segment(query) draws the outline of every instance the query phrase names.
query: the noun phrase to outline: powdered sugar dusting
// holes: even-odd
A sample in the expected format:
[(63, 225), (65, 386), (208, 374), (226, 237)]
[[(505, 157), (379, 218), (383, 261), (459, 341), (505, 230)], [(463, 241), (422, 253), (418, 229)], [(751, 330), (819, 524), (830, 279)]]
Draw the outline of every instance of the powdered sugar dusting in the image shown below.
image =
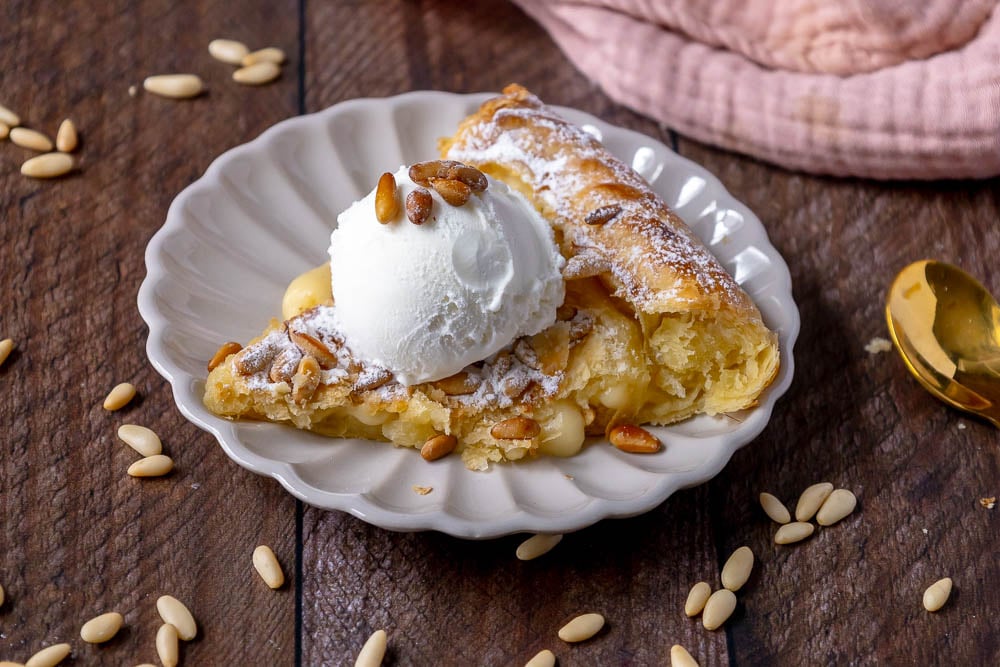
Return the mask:
[[(253, 367), (260, 369), (246, 377), (248, 387), (255, 391), (265, 391), (277, 396), (281, 382), (271, 379), (269, 371), (272, 364), (289, 363), (289, 359), (299, 360), (304, 352), (289, 337), (288, 330), (308, 334), (323, 343), (333, 354), (335, 365), (323, 369), (320, 379), (321, 385), (346, 385), (357, 391), (374, 391), (379, 400), (387, 402), (406, 396), (408, 389), (395, 380), (387, 369), (359, 361), (352, 353), (335, 325), (331, 306), (322, 305), (305, 312), (246, 348), (244, 353), (259, 363)], [(542, 399), (556, 395), (563, 377), (562, 371), (548, 374), (523, 362), (513, 351), (515, 345), (526, 345), (526, 339), (521, 338), (485, 360), (464, 369), (476, 389), (468, 394), (449, 397), (455, 404), (481, 409), (510, 407), (518, 402)], [(588, 330), (592, 325), (585, 313), (578, 313), (569, 326)], [(382, 381), (386, 373), (391, 377), (388, 381)]]
[[(596, 266), (615, 278), (624, 297), (640, 309), (651, 313), (722, 292), (730, 301), (749, 304), (748, 298), (691, 230), (660, 199), (638, 173), (606, 151), (595, 137), (557, 116), (526, 90), (511, 86), (502, 99), (488, 101), (483, 109), (493, 109), (492, 116), (464, 124), (446, 156), (488, 170), (491, 163), (519, 173), (532, 189), (536, 205), (553, 215), (553, 223), (563, 232), (563, 252), (571, 259), (582, 251), (594, 256), (586, 261), (590, 270)], [(611, 203), (621, 205), (623, 214), (603, 225), (591, 226), (582, 223), (588, 213)], [(673, 277), (665, 282), (651, 285), (650, 275)]]

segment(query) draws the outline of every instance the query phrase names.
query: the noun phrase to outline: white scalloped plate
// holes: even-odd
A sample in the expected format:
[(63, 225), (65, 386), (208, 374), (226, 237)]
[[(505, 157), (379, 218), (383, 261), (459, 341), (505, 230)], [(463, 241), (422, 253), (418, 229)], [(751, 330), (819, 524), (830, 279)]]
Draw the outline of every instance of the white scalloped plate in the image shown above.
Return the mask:
[[(602, 443), (589, 443), (580, 455), (565, 459), (542, 457), (533, 461), (493, 466), (488, 472), (469, 472), (456, 455), (428, 464), (414, 450), (358, 440), (332, 440), (277, 424), (221, 420), (202, 406), (206, 361), (225, 340), (245, 341), (257, 335), (272, 316), (279, 316), (283, 290), (294, 276), (327, 260), (329, 234), (339, 212), (368, 191), (381, 171), (436, 156), (436, 139), (452, 134), (458, 122), (489, 96), (420, 91), (390, 98), (350, 100), (321, 112), (284, 121), (251, 142), (226, 152), (212, 163), (205, 175), (178, 195), (146, 251), (147, 276), (138, 295), (139, 310), (150, 329), (147, 351), (152, 364), (171, 383), (178, 408), (189, 420), (214, 435), (232, 460), (255, 472), (273, 477), (298, 498), (317, 507), (347, 511), (375, 525), (394, 530), (433, 529), (464, 538), (488, 538), (521, 531), (566, 533), (608, 517), (627, 517), (653, 509), (677, 489), (703, 483), (719, 472), (735, 451), (760, 433), (793, 376), (792, 348), (800, 325), (787, 266), (769, 242), (761, 222), (705, 170), (649, 137), (607, 124), (588, 114), (563, 107), (559, 112), (601, 137), (607, 148), (639, 170), (688, 223), (758, 304), (768, 325), (780, 334), (781, 371), (756, 408), (734, 417), (700, 417), (655, 431), (667, 445), (658, 455), (629, 455)], [(427, 496), (413, 492), (413, 485), (433, 487)]]

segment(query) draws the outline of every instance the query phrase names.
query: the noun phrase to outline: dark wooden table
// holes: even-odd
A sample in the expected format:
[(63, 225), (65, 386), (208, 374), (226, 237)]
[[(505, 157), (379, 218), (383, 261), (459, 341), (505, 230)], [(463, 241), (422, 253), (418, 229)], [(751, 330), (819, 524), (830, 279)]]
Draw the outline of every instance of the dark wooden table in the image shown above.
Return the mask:
[[(959, 263), (1000, 295), (1000, 182), (887, 183), (819, 178), (793, 173), (692, 142), (611, 102), (568, 63), (543, 32), (513, 6), (500, 2), (226, 2), (10, 0), (0, 23), (0, 103), (17, 110), (28, 125), (53, 134), (61, 118), (72, 117), (81, 130), (80, 173), (55, 182), (30, 181), (17, 172), (29, 151), (0, 142), (0, 338), (14, 338), (18, 348), (0, 369), (1, 581), (8, 598), (0, 609), (0, 658), (22, 661), (45, 644), (70, 641), (74, 665), (155, 663), (156, 597), (169, 592), (187, 603), (200, 622), (201, 636), (181, 649), (188, 665), (349, 665), (371, 631), (385, 627), (391, 640), (386, 665), (520, 665), (542, 648), (554, 649), (562, 665), (665, 665), (671, 644), (683, 643), (703, 665), (994, 665), (1000, 663), (1000, 509), (985, 509), (979, 498), (1000, 495), (1000, 453), (996, 428), (943, 407), (917, 385), (894, 354), (867, 354), (865, 343), (886, 333), (882, 311), (885, 289), (899, 267), (928, 256)], [(513, 558), (520, 537), (470, 543), (436, 533), (398, 534), (300, 504), (273, 482), (232, 464), (210, 436), (185, 421), (145, 355), (146, 328), (136, 309), (136, 292), (144, 276), (143, 250), (177, 192), (200, 176), (213, 158), (282, 119), (359, 96), (385, 96), (416, 89), (495, 91), (510, 80), (526, 84), (551, 103), (573, 106), (658, 138), (717, 174), (729, 189), (759, 215), (790, 267), (803, 325), (796, 351), (796, 379), (767, 429), (709, 483), (677, 494), (643, 517), (602, 523), (569, 536), (547, 557), (526, 564)], [(779, 548), (755, 498), (764, 489), (792, 501), (805, 486), (822, 479), (850, 488), (860, 497), (859, 512), (801, 545)], [(688, 587), (700, 579), (714, 582), (727, 555), (743, 543), (752, 546), (759, 564), (725, 630), (709, 633), (681, 612)], [(231, 68), (209, 58), (206, 43), (219, 36), (284, 48), (291, 57), (279, 82), (255, 90), (229, 82)], [(160, 433), (178, 468), (168, 478), (140, 481), (124, 475), (135, 456), (114, 437), (124, 421), (143, 423)], [(194, 101), (176, 102), (126, 91), (148, 74), (197, 71), (211, 91)], [(585, 645), (565, 646), (554, 633), (570, 616), (595, 609), (609, 618), (607, 630)], [(273, 593), (252, 572), (249, 555), (258, 542), (272, 545), (287, 570), (289, 585)], [(78, 639), (81, 622), (108, 609), (123, 612), (127, 627), (108, 645), (88, 646)], [(956, 589), (944, 610), (930, 615), (920, 606), (923, 588), (942, 576), (953, 576)], [(105, 413), (100, 404), (108, 389), (126, 379), (138, 385), (141, 397), (121, 413)]]

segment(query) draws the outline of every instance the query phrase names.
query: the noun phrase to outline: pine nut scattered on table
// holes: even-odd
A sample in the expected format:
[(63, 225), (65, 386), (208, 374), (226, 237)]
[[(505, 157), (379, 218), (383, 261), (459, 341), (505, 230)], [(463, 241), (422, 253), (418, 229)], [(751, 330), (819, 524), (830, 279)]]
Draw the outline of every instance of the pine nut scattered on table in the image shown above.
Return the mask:
[(570, 643), (575, 643), (584, 641), (593, 637), (602, 629), (605, 623), (605, 619), (601, 614), (593, 613), (588, 613), (577, 616), (562, 627), (558, 632), (558, 637), (564, 641)]
[(935, 612), (941, 609), (947, 601), (952, 590), (953, 582), (950, 577), (946, 577), (937, 581), (927, 588), (923, 595), (923, 605), (926, 610), (930, 612)]
[(752, 551), (748, 546), (743, 546), (734, 551), (723, 567), (721, 573), (721, 580), (725, 588), (734, 592), (739, 590), (746, 582), (750, 577), (754, 563), (754, 556)]
[(788, 510), (782, 502), (775, 496), (766, 492), (759, 493), (759, 501), (766, 514), (775, 522), (781, 524), (785, 524), (791, 522), (791, 516)]
[(67, 643), (59, 643), (42, 649), (31, 656), (25, 664), (25, 667), (53, 667), (63, 661), (71, 652), (71, 646)]
[(201, 94), (204, 90), (204, 84), (199, 76), (192, 74), (164, 74), (147, 77), (143, 82), (143, 88), (150, 93), (169, 98), (178, 99), (192, 98)]
[(689, 617), (694, 617), (701, 613), (712, 593), (711, 586), (706, 582), (698, 582), (690, 590), (685, 603), (685, 614)]
[(6, 106), (0, 105), (0, 122), (2, 122), (9, 127), (12, 128), (20, 125), (20, 119), (18, 115), (8, 108)]
[(57, 178), (65, 175), (72, 171), (75, 165), (73, 158), (69, 154), (52, 152), (36, 156), (25, 161), (21, 166), (20, 171), (22, 175), (38, 179), (44, 179)]
[(729, 590), (724, 588), (714, 592), (708, 600), (703, 611), (702, 616), (703, 626), (708, 630), (715, 630), (722, 626), (729, 618), (735, 609), (737, 602), (735, 594)]
[(116, 411), (124, 407), (133, 399), (136, 394), (136, 388), (131, 383), (125, 382), (117, 385), (109, 392), (103, 403), (103, 409), (110, 411)]
[(147, 427), (133, 424), (125, 424), (120, 426), (117, 432), (118, 438), (141, 455), (145, 457), (150, 457), (162, 453), (162, 442), (156, 433)]
[(365, 643), (359, 653), (355, 662), (355, 667), (379, 667), (381, 664), (387, 649), (387, 635), (385, 631), (381, 629), (374, 632)]
[(156, 608), (163, 622), (172, 626), (175, 630), (179, 639), (186, 641), (192, 641), (197, 635), (197, 625), (193, 615), (185, 604), (171, 595), (162, 595), (157, 599)]
[(268, 62), (279, 65), (283, 64), (286, 58), (284, 51), (276, 47), (268, 47), (251, 52), (243, 57), (240, 64), (245, 67), (253, 65), (262, 62)]
[(249, 54), (249, 49), (245, 44), (236, 40), (228, 39), (213, 39), (208, 46), (208, 50), (211, 56), (217, 60), (228, 64), (239, 65), (242, 63), (242, 59)]
[(158, 454), (143, 458), (131, 464), (126, 471), (128, 475), (134, 477), (159, 477), (168, 474), (173, 468), (173, 462), (171, 458), (165, 455)]
[(684, 647), (678, 644), (676, 644), (671, 647), (670, 655), (671, 663), (671, 667), (699, 667), (698, 663)]
[(795, 515), (796, 521), (802, 522), (809, 521), (815, 514), (823, 503), (832, 492), (834, 487), (831, 483), (823, 482), (809, 486), (801, 495), (797, 503), (795, 510)]
[(524, 667), (554, 667), (556, 662), (556, 658), (553, 652), (547, 649), (543, 649), (529, 660)]
[(857, 502), (856, 496), (850, 491), (846, 489), (837, 489), (832, 492), (819, 509), (816, 515), (816, 520), (819, 525), (824, 526), (831, 526), (850, 515), (855, 509)]
[(68, 118), (63, 120), (58, 129), (56, 137), (56, 148), (61, 152), (68, 153), (74, 151), (78, 144), (78, 134), (75, 125), (71, 119)]
[(117, 612), (108, 612), (91, 619), (82, 626), (80, 632), (80, 636), (83, 641), (89, 643), (102, 643), (108, 641), (114, 637), (123, 625), (123, 618), (121, 614)]
[(13, 127), (9, 133), (9, 137), (12, 143), (21, 147), (45, 153), (53, 150), (54, 145), (51, 139), (43, 133), (36, 130), (22, 127)]
[(233, 72), (232, 78), (235, 82), (246, 85), (262, 85), (271, 82), (280, 76), (281, 72), (281, 68), (275, 63), (266, 61), (262, 61), (251, 65), (243, 67)]
[(253, 566), (257, 572), (270, 589), (278, 589), (284, 584), (285, 580), (284, 574), (279, 562), (272, 549), (266, 545), (260, 545), (253, 550), (252, 558)]
[(775, 544), (792, 544), (804, 540), (813, 534), (815, 527), (813, 524), (804, 522), (795, 522), (780, 526), (774, 537)]
[(563, 534), (536, 534), (522, 542), (518, 547), (516, 551), (516, 556), (519, 560), (526, 561), (532, 560), (541, 556), (552, 550), (563, 538)]
[(159, 657), (163, 667), (177, 667), (179, 659), (179, 649), (178, 636), (176, 628), (169, 624), (162, 624), (157, 632), (155, 640), (156, 653)]
[(12, 339), (7, 338), (7, 339), (0, 340), (0, 366), (4, 363), (14, 348), (14, 343)]

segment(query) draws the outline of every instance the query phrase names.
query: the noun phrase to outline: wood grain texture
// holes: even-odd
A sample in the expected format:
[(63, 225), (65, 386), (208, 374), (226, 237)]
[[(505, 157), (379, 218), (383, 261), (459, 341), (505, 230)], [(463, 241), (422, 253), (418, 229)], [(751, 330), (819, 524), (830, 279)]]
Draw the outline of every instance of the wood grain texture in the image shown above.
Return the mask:
[[(8, 599), (0, 609), (0, 659), (25, 660), (43, 645), (69, 640), (79, 665), (122, 665), (155, 660), (156, 597), (167, 592), (186, 602), (200, 623), (201, 637), (181, 649), (187, 664), (292, 664), (294, 648), (293, 589), (272, 593), (252, 574), (251, 551), (261, 540), (269, 543), (294, 568), (294, 501), (275, 485), (233, 466), (210, 437), (185, 421), (174, 407), (168, 386), (154, 371), (145, 357), (146, 329), (136, 309), (136, 292), (144, 274), (143, 251), (150, 236), (162, 223), (172, 197), (202, 173), (214, 156), (297, 111), (297, 77), (293, 74), (267, 89), (249, 90), (228, 82), (231, 68), (209, 58), (207, 41), (224, 33), (258, 44), (275, 40), (295, 52), (298, 19), (263, 3), (253, 12), (237, 12), (222, 2), (182, 6), (163, 1), (100, 3), (32, 2), (6, 3), (0, 31), (3, 104), (17, 110), (25, 124), (53, 135), (63, 117), (71, 116), (81, 131), (80, 173), (52, 182), (28, 180), (17, 172), (29, 151), (0, 142), (0, 335), (17, 340), (18, 350), (0, 369), (6, 397), (0, 401), (2, 582)], [(137, 455), (114, 437), (118, 424), (143, 423), (158, 432), (178, 469), (165, 479), (134, 480), (124, 472)], [(142, 94), (132, 99), (126, 90), (147, 74), (194, 70), (208, 82), (209, 94), (183, 103)], [(110, 609), (123, 613), (127, 626), (106, 646), (88, 646), (78, 638), (82, 622)], [(108, 390), (123, 379), (137, 384), (140, 398), (120, 413), (106, 413), (100, 406)]]

